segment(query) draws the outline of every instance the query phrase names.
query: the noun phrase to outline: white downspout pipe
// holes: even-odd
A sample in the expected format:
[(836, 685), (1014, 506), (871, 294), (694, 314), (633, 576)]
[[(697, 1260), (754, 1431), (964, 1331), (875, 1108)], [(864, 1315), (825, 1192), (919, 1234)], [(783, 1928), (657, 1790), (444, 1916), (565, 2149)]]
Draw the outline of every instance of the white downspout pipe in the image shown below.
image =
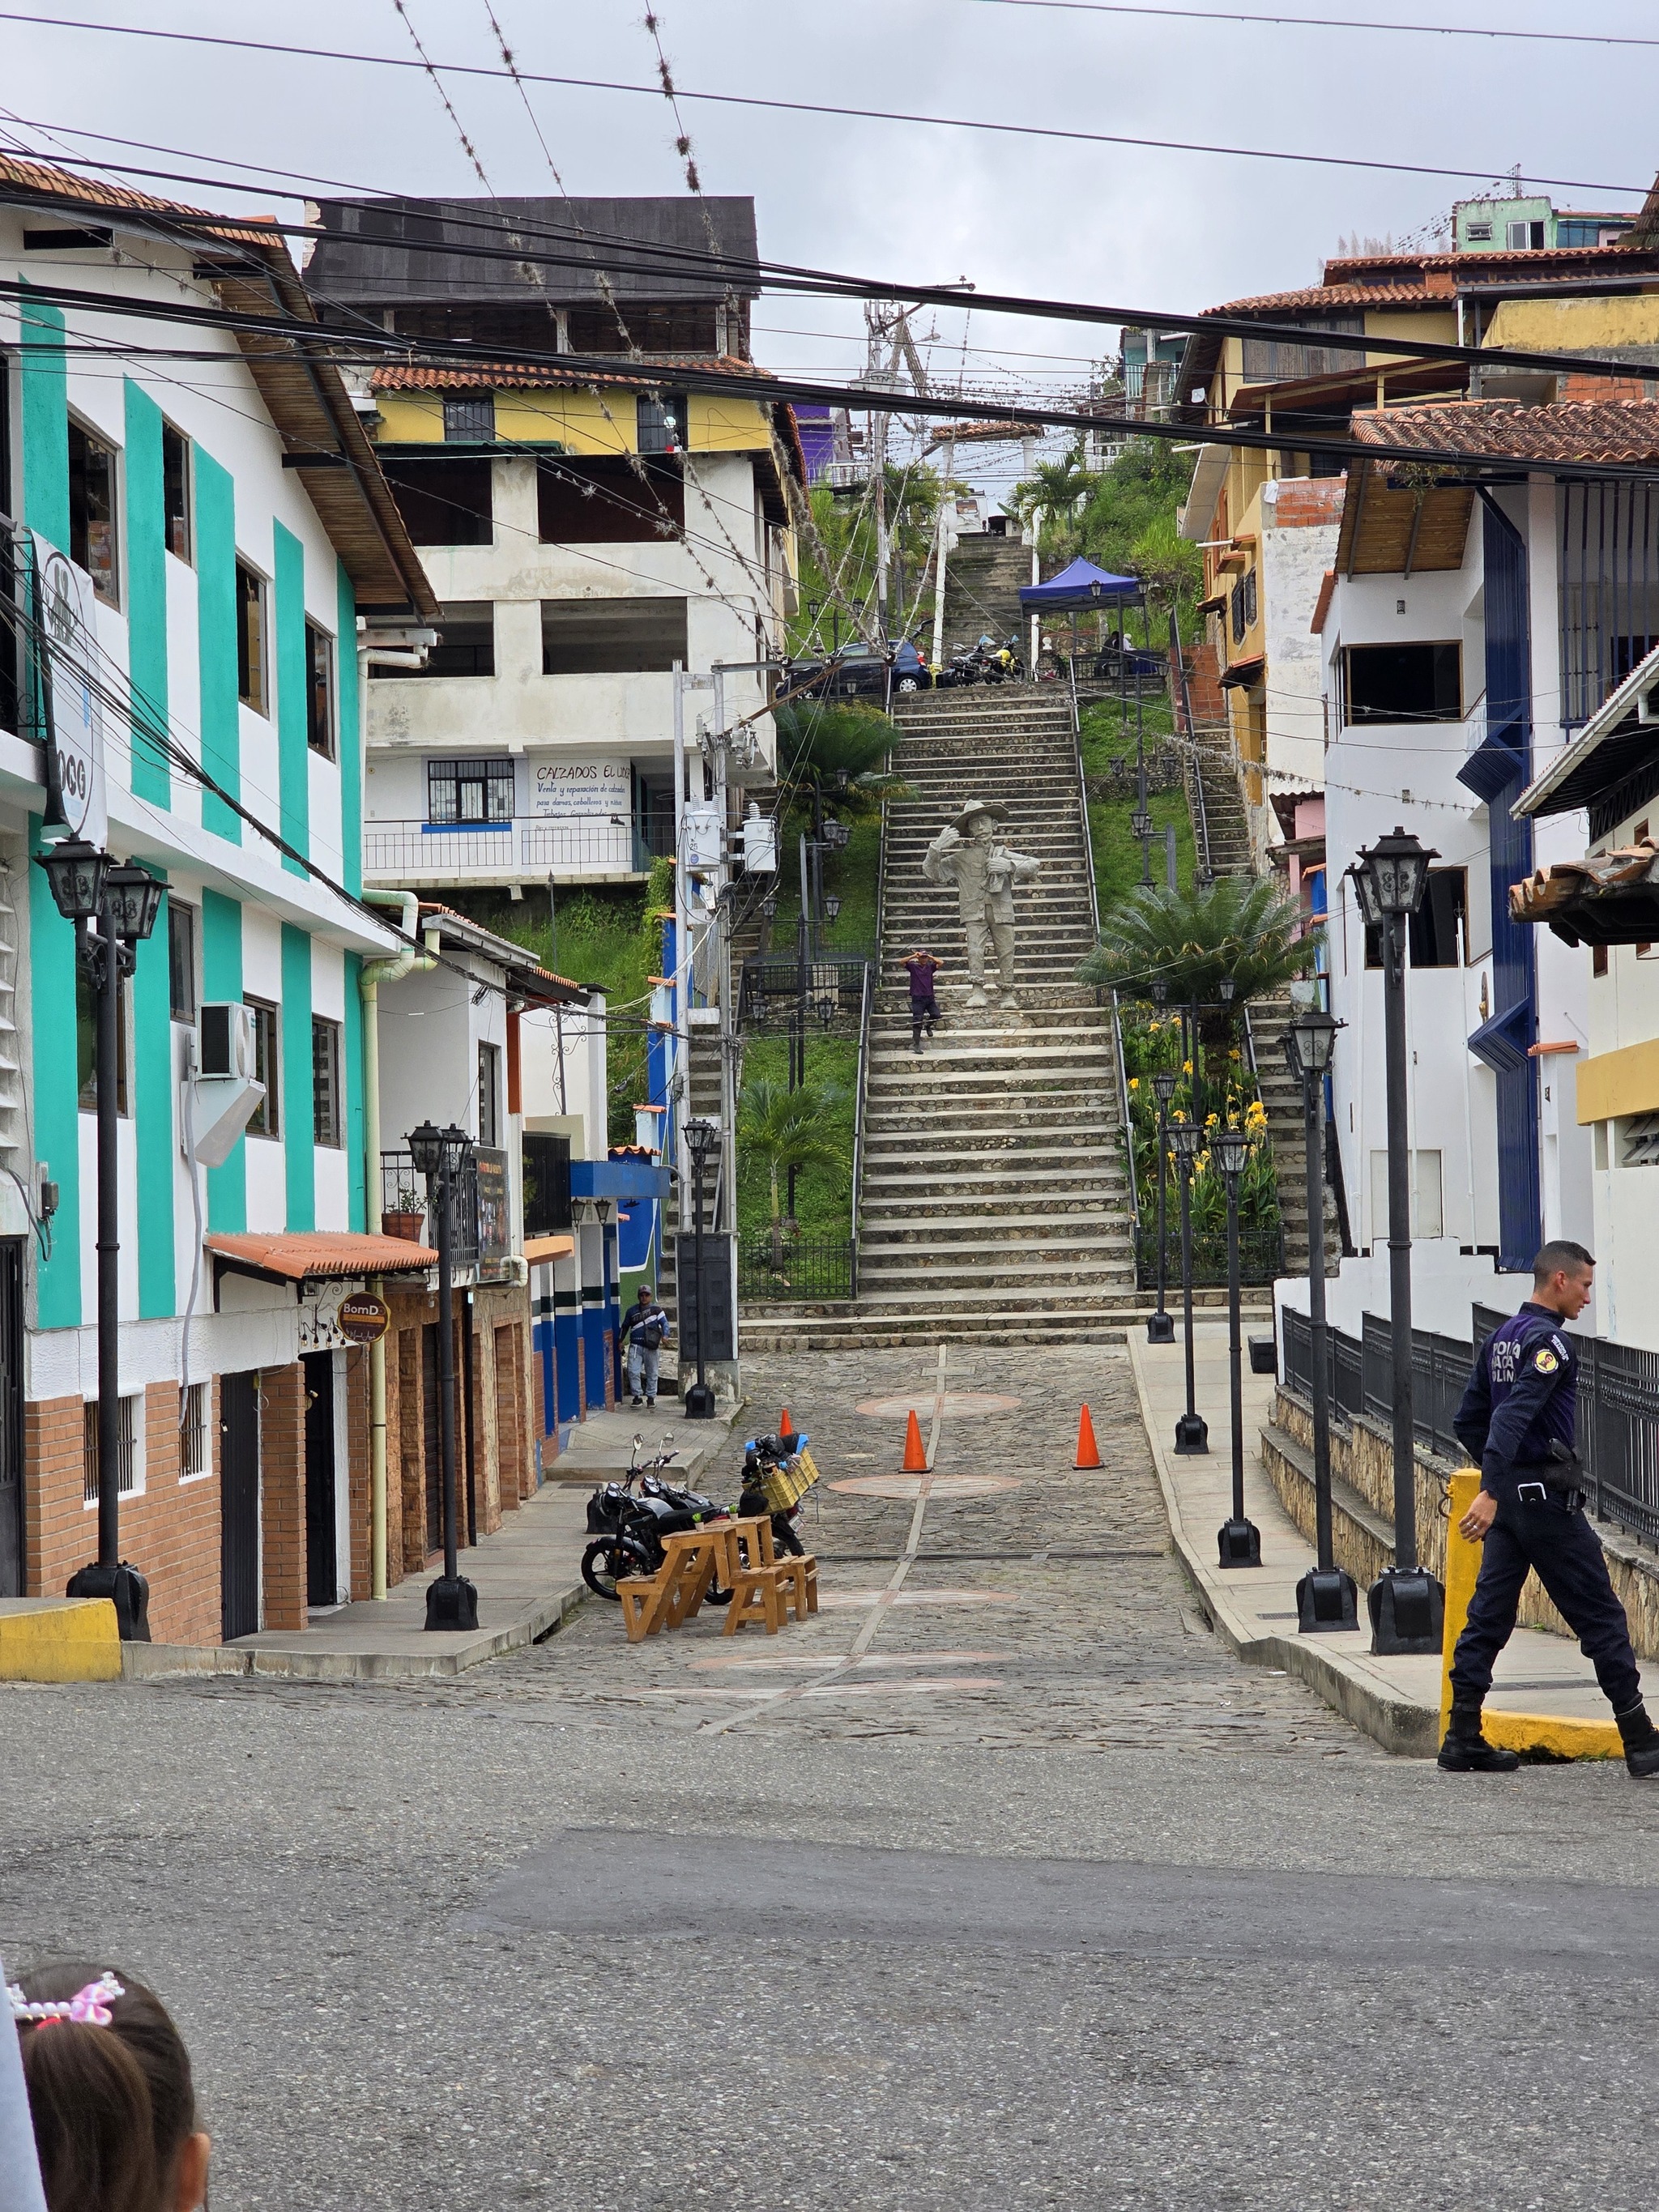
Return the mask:
[[(426, 953), (417, 953), (412, 945), (392, 955), (361, 963), (360, 989), (363, 1016), (363, 1068), (366, 1191), (374, 1194), (380, 1179), (380, 1115), (378, 1035), (378, 995), (380, 981), (395, 981), (412, 971), (431, 969), (436, 963), (430, 941)], [(382, 1600), (387, 1596), (386, 1343), (384, 1335), (370, 1346), (371, 1597)], [(399, 908), (398, 927), (410, 939), (417, 934), (419, 900), (414, 892), (365, 890), (365, 902)], [(376, 1295), (383, 1295), (384, 1278), (376, 1277), (373, 1286)]]

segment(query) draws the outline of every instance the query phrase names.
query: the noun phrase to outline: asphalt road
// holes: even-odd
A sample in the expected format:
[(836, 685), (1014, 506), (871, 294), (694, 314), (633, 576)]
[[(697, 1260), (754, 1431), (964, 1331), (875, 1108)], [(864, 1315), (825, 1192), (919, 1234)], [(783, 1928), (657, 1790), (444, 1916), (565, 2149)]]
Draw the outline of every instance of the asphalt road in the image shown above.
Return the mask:
[[(147, 1976), (174, 2007), (196, 2057), (216, 2153), (213, 2210), (546, 2206), (649, 2212), (704, 2202), (877, 2212), (951, 2207), (1368, 2208), (1632, 2208), (1650, 2203), (1659, 1798), (1612, 1767), (1540, 1768), (1489, 1782), (1387, 1759), (1292, 1682), (1237, 1668), (1204, 1631), (1167, 1552), (1123, 1364), (1074, 1353), (977, 1355), (946, 1386), (1019, 1401), (939, 1420), (939, 1473), (1016, 1479), (1021, 1488), (916, 1501), (827, 1492), (811, 1531), (828, 1595), (853, 1599), (777, 1638), (720, 1637), (718, 1616), (634, 1650), (597, 1606), (537, 1651), (420, 1690), (204, 1682), (0, 1692), (0, 1945), (9, 1966), (70, 1949)], [(855, 1412), (860, 1398), (913, 1395), (930, 1427), (932, 1364), (897, 1353), (750, 1366), (763, 1405), (785, 1391), (834, 1480), (896, 1469), (902, 1420)], [(1095, 1477), (1069, 1470), (1078, 1398), (1087, 1391), (1109, 1467)]]

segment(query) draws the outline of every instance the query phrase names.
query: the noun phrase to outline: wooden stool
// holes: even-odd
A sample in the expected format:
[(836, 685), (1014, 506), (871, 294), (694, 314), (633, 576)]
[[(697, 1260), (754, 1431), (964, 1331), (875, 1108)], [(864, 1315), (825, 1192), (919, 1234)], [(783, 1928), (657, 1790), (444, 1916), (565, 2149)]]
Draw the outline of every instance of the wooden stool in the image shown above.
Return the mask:
[(792, 1605), (795, 1620), (799, 1622), (818, 1611), (817, 1562), (814, 1557), (807, 1555), (785, 1557), (775, 1561), (775, 1571), (785, 1590), (787, 1607)]
[(747, 1620), (762, 1621), (769, 1635), (778, 1633), (787, 1618), (782, 1571), (775, 1565), (740, 1568), (733, 1581), (732, 1602), (727, 1609), (723, 1634), (732, 1637)]

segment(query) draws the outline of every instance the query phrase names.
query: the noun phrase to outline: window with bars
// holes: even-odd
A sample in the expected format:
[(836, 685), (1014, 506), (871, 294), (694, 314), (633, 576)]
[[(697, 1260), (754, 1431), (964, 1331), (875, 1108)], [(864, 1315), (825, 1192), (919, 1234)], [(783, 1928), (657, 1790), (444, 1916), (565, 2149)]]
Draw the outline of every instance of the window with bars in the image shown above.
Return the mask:
[[(133, 1494), (137, 1488), (137, 1395), (123, 1396), (118, 1401), (117, 1445), (117, 1494), (122, 1498)], [(99, 1404), (94, 1399), (83, 1405), (83, 1505), (96, 1505), (100, 1498)]]
[(340, 1024), (319, 1016), (313, 1020), (313, 1138), (316, 1145), (337, 1148), (343, 1142), (340, 1098)]
[(186, 1386), (180, 1429), (180, 1481), (197, 1479), (212, 1473), (210, 1421), (210, 1385), (204, 1382)]
[(489, 392), (446, 397), (443, 402), (444, 437), (447, 442), (470, 443), (494, 443), (495, 439), (495, 395)]
[(428, 762), (428, 823), (434, 827), (509, 823), (514, 813), (514, 773), (511, 757), (461, 760), (432, 760)]

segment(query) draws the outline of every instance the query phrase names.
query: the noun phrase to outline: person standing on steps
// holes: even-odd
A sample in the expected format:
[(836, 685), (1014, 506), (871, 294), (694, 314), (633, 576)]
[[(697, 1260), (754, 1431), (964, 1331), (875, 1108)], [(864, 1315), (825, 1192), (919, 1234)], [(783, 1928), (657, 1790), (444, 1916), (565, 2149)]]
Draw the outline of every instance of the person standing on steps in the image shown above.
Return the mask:
[(634, 1407), (641, 1406), (642, 1387), (646, 1406), (654, 1406), (657, 1395), (660, 1348), (672, 1331), (666, 1311), (656, 1302), (650, 1285), (641, 1284), (635, 1304), (628, 1309), (623, 1317), (628, 1379)]
[(1644, 1778), (1659, 1774), (1659, 1735), (1645, 1711), (1625, 1610), (1612, 1586), (1602, 1548), (1584, 1515), (1582, 1469), (1576, 1449), (1577, 1357), (1565, 1325), (1580, 1316), (1591, 1295), (1595, 1261), (1582, 1243), (1554, 1239), (1534, 1257), (1533, 1295), (1480, 1350), (1454, 1422), (1455, 1431), (1481, 1469), (1482, 1486), (1459, 1526), (1464, 1538), (1484, 1545), (1477, 1586), (1451, 1663), (1451, 1723), (1437, 1762), (1446, 1771), (1514, 1771), (1517, 1755), (1485, 1741), (1480, 1713), (1497, 1656), (1514, 1631), (1521, 1589), (1531, 1569), (1578, 1638), (1613, 1708), (1630, 1773)]
[(917, 949), (902, 962), (908, 977), (913, 1052), (920, 1054), (924, 1022), (930, 1041), (940, 1016), (936, 997), (934, 977), (944, 963), (926, 949)]
[(985, 955), (988, 931), (994, 947), (1002, 1005), (1018, 1006), (1015, 987), (1013, 884), (1035, 878), (1042, 863), (998, 842), (995, 825), (1008, 819), (1008, 809), (1000, 803), (970, 800), (929, 845), (922, 862), (925, 878), (934, 884), (953, 883), (957, 890), (960, 916), (967, 939), (967, 962), (971, 987), (967, 1003), (972, 1008), (989, 1003), (985, 986)]

